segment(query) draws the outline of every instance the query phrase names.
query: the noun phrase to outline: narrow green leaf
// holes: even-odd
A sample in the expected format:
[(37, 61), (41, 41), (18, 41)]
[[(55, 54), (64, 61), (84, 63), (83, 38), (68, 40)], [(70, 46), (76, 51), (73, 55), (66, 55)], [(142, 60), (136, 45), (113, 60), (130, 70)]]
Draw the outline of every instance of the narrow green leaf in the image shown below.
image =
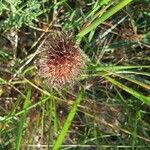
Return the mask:
[(150, 68), (150, 66), (102, 66), (96, 65), (98, 66), (94, 66), (93, 69), (96, 71), (111, 71), (114, 72), (112, 71), (124, 70), (122, 71), (129, 69), (139, 69), (146, 68)]
[(83, 94), (82, 90), (77, 97), (75, 102), (72, 107), (68, 116), (60, 133), (56, 141), (52, 150), (58, 150), (62, 143), (67, 133), (67, 131), (68, 131), (74, 117), (76, 112), (77, 112), (77, 108), (79, 104), (82, 99), (83, 95)]
[(20, 120), (18, 126), (17, 134), (16, 139), (16, 148), (14, 149), (19, 150), (22, 149), (20, 147), (22, 139), (23, 130), (26, 119), (27, 112), (27, 108), (29, 105), (30, 100), (31, 96), (31, 87), (28, 91), (27, 96), (24, 103), (23, 107), (24, 113), (21, 114)]
[(119, 77), (127, 80), (138, 85), (142, 87), (150, 90), (150, 86), (144, 83), (133, 78), (126, 76), (128, 75), (125, 76), (120, 74), (114, 73), (113, 74)]
[(137, 71), (132, 71), (128, 70), (130, 71), (126, 70), (121, 70), (123, 71), (118, 71), (115, 73), (128, 74), (141, 75), (150, 77), (150, 73), (148, 72), (143, 72), (139, 71), (141, 72)]
[(94, 21), (92, 22), (94, 23), (92, 23), (87, 27), (80, 32), (77, 36), (77, 41), (78, 43), (81, 39), (81, 37), (82, 37), (88, 33), (92, 30), (94, 29), (110, 17), (120, 10), (127, 5), (132, 1), (134, 0), (122, 0), (122, 1), (117, 4), (117, 5), (113, 7), (105, 13), (100, 17), (98, 18)]
[(136, 91), (131, 88), (130, 88), (119, 82), (111, 78), (112, 77), (105, 76), (104, 78), (109, 81), (113, 84), (117, 86), (127, 92), (131, 94), (132, 95), (146, 104), (150, 106), (150, 97), (147, 97)]

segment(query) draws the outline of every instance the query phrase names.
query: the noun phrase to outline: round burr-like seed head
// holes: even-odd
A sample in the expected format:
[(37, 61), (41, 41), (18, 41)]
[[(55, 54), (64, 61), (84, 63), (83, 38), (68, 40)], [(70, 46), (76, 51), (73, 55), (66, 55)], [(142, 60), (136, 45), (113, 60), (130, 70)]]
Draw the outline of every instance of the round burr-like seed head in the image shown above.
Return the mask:
[(70, 83), (74, 83), (74, 82), (78, 76), (79, 76), (86, 65), (86, 56), (75, 43), (71, 36), (67, 35), (68, 34), (61, 33), (61, 35), (58, 31), (58, 33), (52, 34), (50, 34), (41, 48), (41, 51), (40, 56), (38, 60), (39, 75), (43, 78), (47, 79), (47, 83), (49, 86), (60, 87), (61, 87), (66, 84)]

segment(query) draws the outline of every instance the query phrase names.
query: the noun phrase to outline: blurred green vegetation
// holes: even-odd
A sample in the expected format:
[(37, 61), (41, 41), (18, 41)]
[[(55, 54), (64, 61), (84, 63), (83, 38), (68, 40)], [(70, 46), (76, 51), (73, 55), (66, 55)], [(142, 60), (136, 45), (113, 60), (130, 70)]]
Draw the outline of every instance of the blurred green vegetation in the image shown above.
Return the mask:
[[(0, 3), (0, 96), (0, 150), (10, 150), (14, 149), (18, 150), (35, 149), (67, 149), (74, 150), (87, 149), (91, 150), (104, 149), (139, 149), (148, 150), (150, 143), (150, 70), (150, 5), (149, 0), (85, 0), (55, 0), (51, 1), (45, 0), (1, 0)], [(86, 69), (77, 80), (73, 86), (66, 86), (60, 90), (46, 87), (43, 81), (37, 74), (37, 69), (34, 64), (37, 58), (37, 52), (40, 44), (45, 35), (50, 32), (55, 32), (56, 30), (62, 32), (66, 32), (71, 34), (89, 59)]]

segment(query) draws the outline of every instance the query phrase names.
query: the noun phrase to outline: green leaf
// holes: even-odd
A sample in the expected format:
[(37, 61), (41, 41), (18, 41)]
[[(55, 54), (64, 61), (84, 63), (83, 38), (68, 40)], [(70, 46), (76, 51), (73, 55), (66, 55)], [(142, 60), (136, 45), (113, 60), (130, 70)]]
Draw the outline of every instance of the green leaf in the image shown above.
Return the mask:
[(119, 77), (127, 80), (140, 86), (146, 89), (150, 90), (150, 86), (149, 85), (135, 79), (127, 76), (128, 75), (125, 76), (120, 74), (114, 73), (113, 74)]
[(120, 2), (105, 13), (100, 17), (99, 17), (94, 21), (87, 27), (80, 32), (77, 36), (77, 42), (79, 43), (82, 37), (94, 29), (102, 23), (113, 15), (127, 5), (132, 1), (134, 0), (123, 0)]
[(111, 72), (115, 71), (118, 71), (123, 70), (124, 71), (130, 69), (139, 69), (146, 68), (150, 68), (150, 66), (105, 66), (95, 65), (97, 66), (93, 66), (93, 70), (94, 70), (99, 72), (100, 71), (113, 71)]
[(104, 78), (109, 81), (113, 84), (117, 86), (127, 92), (131, 94), (132, 95), (146, 104), (150, 106), (150, 97), (147, 97), (136, 91), (131, 88), (130, 88), (119, 82), (114, 79), (110, 78), (112, 77), (105, 76)]
[(77, 108), (81, 101), (83, 96), (83, 92), (81, 91), (77, 97), (75, 102), (71, 109), (69, 114), (67, 118), (61, 131), (56, 141), (52, 150), (58, 150), (62, 143), (67, 133), (67, 131), (68, 131), (74, 117), (77, 111)]
[(21, 114), (20, 120), (18, 126), (16, 140), (16, 148), (14, 149), (19, 150), (20, 150), (20, 147), (22, 139), (24, 125), (26, 121), (27, 109), (27, 108), (29, 105), (30, 100), (31, 96), (31, 87), (28, 91), (26, 99), (23, 106), (24, 113)]

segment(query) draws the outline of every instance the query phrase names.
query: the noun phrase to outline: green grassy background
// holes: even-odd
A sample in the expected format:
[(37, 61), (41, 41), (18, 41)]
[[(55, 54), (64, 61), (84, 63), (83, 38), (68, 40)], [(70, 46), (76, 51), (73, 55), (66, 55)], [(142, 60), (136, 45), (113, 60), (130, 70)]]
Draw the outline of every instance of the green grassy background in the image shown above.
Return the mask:
[[(150, 4), (149, 0), (79, 0), (55, 0), (51, 1), (45, 0), (28, 0), (24, 1), (18, 0), (13, 0), (5, 1), (0, 1), (0, 99), (0, 150), (23, 150), (50, 149), (54, 150), (61, 149), (80, 150), (85, 149), (89, 150), (106, 149), (131, 149), (148, 150), (150, 143), (150, 70)], [(56, 30), (67, 32), (73, 36), (77, 43), (89, 58), (86, 70), (80, 76), (73, 86), (67, 86), (60, 90), (56, 90), (52, 88), (47, 88), (44, 83), (37, 74), (37, 69), (34, 62), (37, 58), (38, 49), (46, 32), (53, 32)]]

